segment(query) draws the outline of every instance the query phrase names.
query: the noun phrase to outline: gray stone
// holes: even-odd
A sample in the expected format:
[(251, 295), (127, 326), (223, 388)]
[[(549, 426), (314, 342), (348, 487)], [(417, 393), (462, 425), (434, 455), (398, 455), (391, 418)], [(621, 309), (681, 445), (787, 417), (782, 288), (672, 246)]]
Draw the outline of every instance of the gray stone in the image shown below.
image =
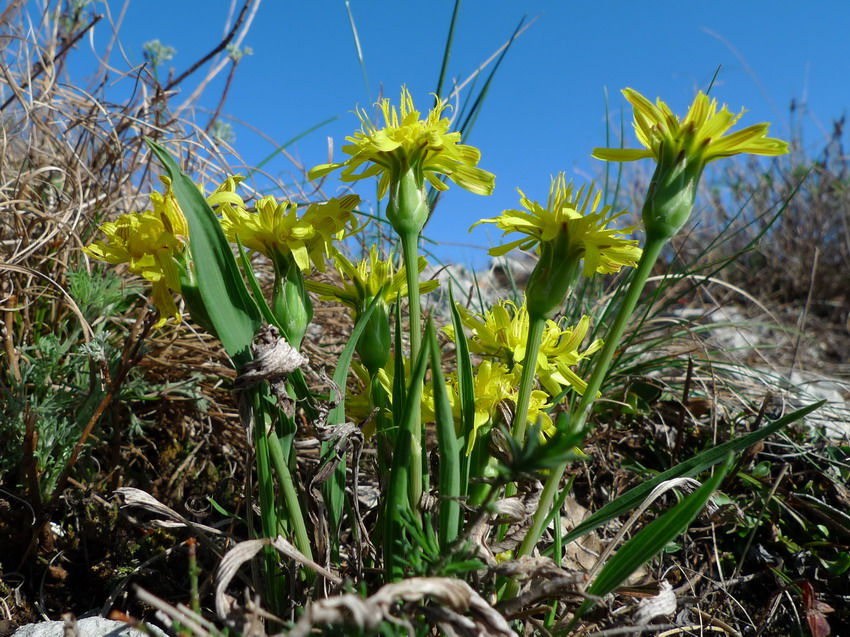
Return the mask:
[[(141, 631), (133, 628), (123, 622), (97, 617), (90, 617), (77, 620), (77, 633), (81, 637), (148, 637)], [(39, 623), (22, 626), (16, 630), (12, 637), (64, 637), (65, 631), (65, 621), (47, 621)], [(155, 634), (165, 637), (165, 633), (156, 627), (147, 625)]]

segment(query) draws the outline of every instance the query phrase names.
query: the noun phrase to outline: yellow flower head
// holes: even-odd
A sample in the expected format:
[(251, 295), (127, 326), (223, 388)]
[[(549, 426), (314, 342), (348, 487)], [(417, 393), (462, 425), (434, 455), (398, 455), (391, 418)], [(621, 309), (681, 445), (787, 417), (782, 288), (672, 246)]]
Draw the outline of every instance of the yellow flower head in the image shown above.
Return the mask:
[[(383, 293), (383, 301), (388, 304), (395, 300), (397, 296), (406, 297), (408, 293), (406, 278), (406, 269), (404, 264), (395, 272), (392, 253), (387, 260), (380, 260), (377, 246), (373, 244), (370, 250), (369, 257), (361, 260), (356, 264), (351, 263), (339, 250), (333, 248), (333, 256), (336, 267), (344, 280), (342, 286), (338, 286), (314, 281), (306, 281), (307, 289), (318, 294), (322, 300), (336, 300), (349, 307), (358, 313), (364, 311), (373, 298), (378, 294), (384, 285), (388, 284)], [(420, 294), (431, 292), (439, 286), (439, 281), (434, 280), (420, 282)], [(428, 260), (420, 256), (418, 262), (420, 274), (424, 269)]]
[(595, 158), (611, 161), (629, 161), (650, 157), (654, 158), (657, 163), (642, 211), (644, 227), (648, 241), (666, 241), (680, 231), (692, 213), (700, 177), (705, 166), (711, 161), (743, 153), (766, 155), (779, 155), (787, 152), (788, 146), (786, 142), (766, 136), (769, 124), (763, 122), (728, 135), (724, 134), (740, 119), (744, 111), (735, 115), (724, 105), (718, 113), (716, 101), (699, 91), (684, 119), (680, 120), (662, 100), (658, 99), (655, 105), (633, 89), (626, 89), (622, 92), (633, 107), (635, 132), (644, 149), (626, 149), (596, 148), (593, 153)]
[[(471, 453), (480, 430), (499, 422), (510, 423), (513, 419), (513, 414), (518, 398), (519, 372), (498, 361), (482, 360), (473, 371), (473, 388), (475, 399), (475, 410), (472, 430), (467, 445), (467, 454)], [(547, 401), (547, 393), (535, 389), (531, 394), (528, 415), (528, 423), (535, 424), (540, 420), (543, 432), (549, 435), (555, 430), (550, 416), (545, 410), (551, 406)], [(447, 376), (447, 391), (456, 424), (461, 420), (459, 390), (456, 372)], [(433, 385), (429, 383), (423, 390), (422, 401), (422, 421), (427, 422), (433, 421), (435, 417)]]
[(490, 249), (489, 253), (494, 256), (502, 256), (517, 247), (526, 251), (538, 245), (538, 251), (555, 246), (565, 259), (571, 255), (575, 258), (584, 258), (584, 274), (589, 277), (595, 272), (607, 274), (619, 271), (622, 266), (634, 266), (641, 255), (641, 249), (637, 247), (637, 240), (626, 239), (621, 236), (633, 232), (633, 226), (621, 229), (607, 228), (608, 224), (624, 214), (625, 210), (612, 215), (610, 206), (600, 207), (602, 193), (591, 186), (586, 191), (583, 185), (576, 193), (571, 183), (567, 183), (563, 173), (552, 179), (548, 201), (545, 206), (531, 200), (520, 190), (522, 210), (505, 210), (497, 217), (479, 221), (471, 227), (484, 223), (494, 223), (507, 234), (514, 232), (527, 236)]
[[(84, 253), (93, 258), (113, 264), (127, 263), (129, 271), (146, 279), (152, 283), (152, 299), (161, 316), (155, 327), (161, 327), (170, 317), (179, 323), (180, 313), (171, 295), (171, 291), (180, 292), (180, 279), (175, 258), (180, 258), (184, 251), (185, 244), (171, 232), (175, 229), (168, 216), (161, 216), (151, 210), (140, 213), (121, 214), (115, 221), (102, 224), (99, 229), (106, 235), (107, 242), (99, 240), (84, 248)], [(185, 224), (182, 229), (185, 234)]]
[(633, 107), (635, 133), (645, 149), (595, 148), (592, 155), (599, 159), (611, 161), (629, 161), (652, 157), (660, 163), (663, 153), (678, 155), (683, 152), (703, 165), (720, 158), (738, 154), (779, 155), (787, 153), (788, 144), (782, 140), (766, 137), (769, 123), (762, 123), (753, 125), (730, 135), (724, 136), (737, 122), (745, 111), (734, 114), (724, 105), (717, 112), (717, 99), (710, 99), (701, 91), (697, 94), (684, 119), (680, 120), (659, 97), (654, 104), (635, 90), (626, 87), (622, 92)]
[[(474, 315), (460, 306), (462, 324), (470, 330), (469, 348), (471, 352), (503, 360), (512, 370), (525, 362), (527, 342), (530, 320), (525, 304), (518, 307), (510, 300), (503, 300), (483, 315)], [(589, 317), (584, 315), (577, 326), (564, 329), (559, 322), (550, 319), (546, 321), (536, 363), (536, 373), (541, 383), (552, 396), (559, 394), (563, 387), (571, 386), (582, 395), (587, 385), (571, 368), (602, 347), (602, 340), (593, 341), (584, 351), (578, 351), (589, 330)], [(456, 338), (453, 327), (448, 325), (444, 330), (452, 339)]]
[[(173, 192), (171, 179), (165, 176), (159, 176), (166, 189), (163, 193), (151, 192), (150, 198), (153, 209), (138, 213), (121, 214), (115, 221), (102, 224), (99, 229), (106, 235), (107, 241), (96, 241), (83, 249), (84, 253), (93, 258), (113, 264), (127, 263), (129, 271), (146, 279), (152, 283), (152, 300), (162, 316), (155, 326), (160, 327), (170, 318), (180, 322), (180, 314), (171, 293), (181, 291), (180, 268), (188, 268), (188, 224)], [(228, 178), (207, 197), (207, 202), (222, 209), (229, 206), (244, 206), (243, 200), (235, 192), (235, 188), (243, 178), (239, 175)]]
[(227, 238), (233, 242), (237, 235), (244, 246), (273, 259), (279, 255), (290, 255), (302, 272), (309, 272), (311, 261), (319, 271), (325, 271), (325, 257), (331, 253), (334, 242), (361, 230), (353, 211), (361, 199), (356, 195), (347, 195), (341, 198), (334, 198), (324, 203), (310, 203), (303, 215), (298, 215), (298, 205), (288, 201), (278, 203), (273, 196), (263, 197), (256, 202), (254, 211), (249, 211), (239, 206), (221, 205), (221, 223)]
[(474, 193), (489, 195), (494, 188), (494, 175), (477, 167), (480, 157), (480, 150), (460, 143), (460, 132), (449, 132), (451, 121), (441, 115), (447, 104), (443, 100), (429, 112), (426, 118), (422, 120), (407, 89), (402, 87), (400, 108), (392, 107), (388, 98), (378, 102), (384, 124), (382, 128), (372, 123), (365, 110), (358, 110), (357, 114), (361, 122), (361, 129), (345, 139), (350, 142), (341, 149), (351, 157), (347, 161), (316, 166), (309, 173), (310, 179), (316, 179), (342, 167), (341, 180), (348, 182), (380, 175), (378, 199), (385, 197), (392, 179), (396, 179), (411, 167), (418, 173), (420, 188), (426, 179), (437, 190), (444, 191), (448, 188), (436, 175), (444, 175), (460, 186)]

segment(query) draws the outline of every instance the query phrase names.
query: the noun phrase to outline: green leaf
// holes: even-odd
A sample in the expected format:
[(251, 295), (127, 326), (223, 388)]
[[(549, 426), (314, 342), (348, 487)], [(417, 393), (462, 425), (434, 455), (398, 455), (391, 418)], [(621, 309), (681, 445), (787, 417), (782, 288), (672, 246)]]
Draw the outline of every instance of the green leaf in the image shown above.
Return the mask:
[(328, 423), (333, 424), (342, 424), (345, 418), (344, 395), (349, 370), (356, 346), (373, 312), (383, 297), (384, 288), (382, 288), (359, 318), (353, 329), (346, 345), (339, 357), (333, 379), (342, 392), (337, 405), (329, 414)]
[[(586, 591), (586, 594), (601, 597), (608, 594), (621, 584), (643, 564), (660, 552), (669, 543), (684, 532), (693, 520), (703, 508), (711, 495), (719, 486), (734, 462), (733, 453), (727, 453), (726, 463), (694, 493), (688, 496), (671, 509), (650, 523), (621, 547), (617, 552), (604, 566), (595, 580)], [(591, 600), (585, 600), (576, 614), (573, 623), (595, 603)]]
[(392, 403), (394, 413), (402, 413), (406, 399), (406, 381), (405, 374), (402, 332), (401, 301), (398, 296), (394, 306), (395, 322), (394, 351), (395, 351), (394, 364), (394, 374), (392, 392)]
[[(339, 388), (341, 395), (337, 397), (338, 403), (328, 414), (328, 423), (332, 425), (343, 424), (345, 417), (345, 390), (350, 366), (355, 350), (356, 345), (372, 313), (382, 298), (383, 288), (362, 314), (354, 327), (347, 343), (338, 360), (336, 369), (333, 376), (333, 381)], [(345, 498), (346, 459), (342, 457), (330, 479), (323, 483), (322, 487), (328, 510), (329, 526), (334, 543), (338, 542), (338, 529), (341, 521)], [(321, 453), (323, 458), (332, 450), (332, 441), (322, 442)]]
[[(452, 314), (452, 322), (455, 335), (456, 365), (458, 384), (460, 415), (460, 433), (459, 442), (462, 449), (467, 445), (474, 428), (475, 400), (473, 378), (473, 370), (468, 346), (461, 318), (453, 292), (453, 287), (450, 282), (449, 289), (449, 303)], [(464, 495), (468, 494), (471, 455), (467, 455), (462, 459), (461, 474), (461, 488)]]
[[(397, 581), (403, 576), (402, 551), (395, 543), (401, 540), (402, 522), (404, 515), (412, 515), (414, 505), (410, 502), (408, 488), (411, 478), (411, 459), (413, 436), (413, 428), (419, 424), (420, 412), (420, 400), (433, 336), (433, 332), (426, 332), (420, 351), (413, 368), (406, 396), (405, 408), (398, 419), (398, 428), (384, 508), (384, 561), (388, 581)], [(417, 474), (413, 479), (422, 479)]]
[(461, 467), (464, 459), (461, 442), (457, 436), (452, 408), (449, 398), (444, 375), (441, 368), (441, 351), (435, 335), (433, 323), (429, 320), (426, 330), (426, 341), (430, 341), (431, 368), (439, 456), (439, 494), (440, 498), (439, 517), (439, 542), (442, 550), (447, 550), (460, 531), (461, 521), (460, 499), (461, 493)]
[(245, 274), (256, 304), (264, 320), (271, 325), (273, 325), (279, 329), (281, 334), (285, 333), (282, 327), (275, 317), (268, 304), (258, 282), (251, 263), (247, 255), (247, 250), (244, 248), (237, 234), (236, 239), (237, 251), (242, 269)]
[(827, 401), (821, 401), (800, 409), (760, 429), (707, 450), (641, 484), (622, 495), (592, 515), (572, 530), (563, 540), (565, 545), (611, 520), (620, 516), (636, 507), (661, 482), (678, 477), (691, 477), (722, 461), (728, 453), (738, 453), (821, 407)]
[(229, 244), (215, 214), (193, 181), (181, 171), (172, 156), (161, 146), (147, 138), (147, 143), (164, 167), (172, 182), (172, 188), (189, 226), (190, 246), (200, 293), (209, 318), (226, 352), (239, 368), (251, 359), (250, 346), (261, 321), (260, 312), (245, 286)]

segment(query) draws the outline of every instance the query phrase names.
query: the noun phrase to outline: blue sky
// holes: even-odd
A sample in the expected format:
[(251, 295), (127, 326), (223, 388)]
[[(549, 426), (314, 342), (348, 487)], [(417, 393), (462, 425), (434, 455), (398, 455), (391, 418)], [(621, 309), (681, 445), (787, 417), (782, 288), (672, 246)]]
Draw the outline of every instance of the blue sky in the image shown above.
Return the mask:
[[(546, 199), (550, 175), (562, 170), (579, 182), (600, 176), (601, 163), (589, 158), (593, 147), (605, 145), (605, 94), (615, 117), (624, 104), (618, 90), (629, 85), (651, 98), (660, 96), (682, 114), (698, 88), (706, 89), (718, 66), (722, 67), (712, 94), (735, 111), (748, 108), (741, 125), (772, 121), (771, 136), (787, 138), (790, 133), (789, 105), (792, 99), (806, 107), (798, 117), (807, 145), (819, 149), (834, 120), (847, 110), (850, 69), (850, 3), (843, 1), (805, 3), (788, 0), (720, 0), (713, 2), (599, 0), (595, 2), (467, 0), (462, 6), (449, 71), (450, 78), (465, 79), (508, 39), (523, 16), (533, 23), (513, 45), (499, 71), (469, 142), (482, 149), (481, 167), (497, 174), (495, 195), (481, 198), (454, 187), (442, 200), (426, 233), (443, 245), (435, 252), (444, 259), (485, 263), (484, 251), (455, 244), (491, 245), (499, 234), (482, 226), (467, 235), (470, 224), (518, 205), (517, 186), (536, 199)], [(334, 137), (336, 161), (342, 159), (340, 144), (360, 123), (351, 112), (356, 105), (368, 107), (382, 90), (397, 103), (400, 86), (406, 83), (421, 110), (430, 107), (453, 5), (450, 1), (354, 0), (350, 2), (368, 73), (367, 91), (343, 0), (284, 1), (263, 0), (244, 43), (254, 51), (241, 62), (222, 113), (233, 122), (238, 152), (251, 165), (272, 152), (273, 145), (239, 122), (247, 122), (281, 144), (330, 116), (339, 119), (300, 140), (290, 151), (308, 167), (326, 160), (328, 136)], [(178, 73), (219, 42), (230, 3), (223, 0), (134, 0), (121, 27), (121, 42), (132, 61), (142, 62), (142, 43), (156, 38), (178, 51), (161, 72), (173, 67)], [(203, 124), (218, 100), (226, 73), (222, 73), (198, 104), (197, 120)], [(277, 175), (292, 173), (292, 165), (281, 158), (266, 167)], [(94, 36), (95, 47), (102, 46), (109, 34), (105, 20)], [(85, 43), (77, 55), (81, 65), (87, 56)], [(123, 2), (112, 1), (108, 8), (117, 13)], [(636, 144), (629, 125), (626, 145)], [(359, 188), (364, 197), (375, 194), (371, 188)], [(193, 83), (181, 87), (188, 94)]]

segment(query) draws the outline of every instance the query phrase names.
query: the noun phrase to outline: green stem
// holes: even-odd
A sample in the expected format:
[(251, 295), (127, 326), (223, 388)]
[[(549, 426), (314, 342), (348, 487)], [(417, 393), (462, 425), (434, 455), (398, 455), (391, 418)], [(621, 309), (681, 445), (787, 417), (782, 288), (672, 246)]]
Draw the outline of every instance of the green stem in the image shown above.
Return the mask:
[(588, 386), (571, 419), (574, 429), (579, 430), (583, 428), (587, 417), (605, 378), (614, 355), (619, 345), (626, 327), (636, 307), (647, 281), (662, 250), (667, 242), (666, 238), (648, 238), (639, 263), (629, 284), (624, 301), (620, 308), (612, 326), (607, 334), (605, 343), (596, 360), (593, 372), (588, 382)]
[(385, 411), (387, 403), (386, 393), (378, 375), (376, 374), (370, 378), (370, 408), (377, 411), (375, 415), (375, 430), (377, 453), (379, 470), (383, 476), (389, 469), (391, 465), (391, 451), (394, 446), (394, 439), (389, 428)]
[[(269, 458), (269, 448), (268, 439), (265, 433), (267, 426), (266, 414), (262, 407), (262, 391), (258, 388), (251, 390), (251, 401), (254, 418), (253, 427), (254, 444), (260, 504), (261, 530), (261, 537), (277, 537), (277, 517), (275, 503), (274, 483)], [(267, 599), (267, 606), (271, 609), (280, 609), (283, 598), (283, 581), (276, 552), (272, 547), (267, 547), (264, 551), (266, 574), (265, 580)]]
[[(595, 366), (581, 401), (571, 415), (570, 426), (575, 430), (582, 430), (593, 403), (606, 375), (614, 354), (618, 347), (625, 329), (661, 251), (668, 239), (648, 237), (641, 259), (629, 284), (625, 297), (612, 326), (606, 336), (604, 347), (597, 356)], [(517, 557), (530, 555), (541, 535), (544, 522), (547, 517), (567, 464), (554, 467), (547, 479), (532, 523), (517, 553)], [(515, 587), (508, 587), (507, 596), (515, 596), (516, 592)]]
[(534, 317), (529, 314), (529, 326), (524, 359), (521, 374), (518, 399), (513, 425), (513, 437), (519, 441), (524, 440), (528, 419), (528, 412), (530, 399), (536, 376), (537, 360), (541, 344), (541, 340), (546, 323), (546, 319), (542, 317)]
[(279, 480), (286, 509), (286, 516), (294, 532), (296, 546), (308, 559), (312, 560), (312, 549), (303, 516), (300, 501), (287, 463), (284, 457), (281, 444), (276, 433), (272, 431), (268, 434), (270, 456)]
[(408, 290), (409, 316), (410, 356), (411, 361), (416, 360), (421, 346), (421, 335), (422, 337), (419, 285), (418, 248), (419, 234), (411, 232), (400, 235), (402, 245)]
[[(408, 324), (410, 343), (410, 361), (417, 361), (420, 352), (422, 333), (419, 284), (418, 249), (419, 232), (406, 232), (399, 235), (402, 244), (408, 290), (409, 314)], [(410, 477), (408, 488), (411, 509), (416, 513), (422, 494), (423, 467), (422, 456), (422, 429), (418, 415), (412, 427), (410, 467)]]

